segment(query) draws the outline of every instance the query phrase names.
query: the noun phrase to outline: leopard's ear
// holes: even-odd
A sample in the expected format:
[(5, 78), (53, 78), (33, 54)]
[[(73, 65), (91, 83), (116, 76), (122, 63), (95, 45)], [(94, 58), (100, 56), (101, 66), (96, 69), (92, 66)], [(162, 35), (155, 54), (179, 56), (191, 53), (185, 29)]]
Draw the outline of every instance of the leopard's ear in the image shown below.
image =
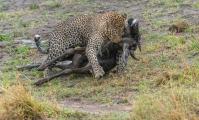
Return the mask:
[(127, 18), (127, 14), (123, 12), (122, 14), (121, 12), (122, 18), (123, 16), (126, 20)]

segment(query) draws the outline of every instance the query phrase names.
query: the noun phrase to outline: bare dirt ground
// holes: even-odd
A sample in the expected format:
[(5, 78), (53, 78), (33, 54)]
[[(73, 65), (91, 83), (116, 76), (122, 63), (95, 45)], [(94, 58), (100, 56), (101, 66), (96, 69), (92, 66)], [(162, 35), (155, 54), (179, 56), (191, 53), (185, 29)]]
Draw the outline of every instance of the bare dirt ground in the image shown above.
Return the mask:
[(81, 101), (69, 100), (65, 100), (59, 103), (61, 104), (61, 105), (68, 108), (73, 108), (71, 109), (77, 110), (83, 112), (85, 112), (93, 114), (106, 114), (114, 112), (128, 112), (132, 111), (132, 105), (130, 104), (123, 105), (121, 104), (117, 104), (111, 105), (101, 104), (93, 102), (85, 101), (79, 100)]

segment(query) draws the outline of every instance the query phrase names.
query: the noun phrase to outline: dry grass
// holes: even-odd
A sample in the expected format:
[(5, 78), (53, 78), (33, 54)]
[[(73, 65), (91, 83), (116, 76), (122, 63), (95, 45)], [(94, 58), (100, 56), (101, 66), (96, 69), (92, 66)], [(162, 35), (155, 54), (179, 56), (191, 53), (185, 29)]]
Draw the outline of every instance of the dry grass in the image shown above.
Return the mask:
[(80, 119), (92, 117), (91, 115), (85, 113), (79, 112), (69, 109), (60, 107), (56, 102), (52, 102), (54, 103), (45, 100), (45, 102), (42, 102), (35, 99), (29, 91), (24, 86), (19, 83), (18, 85), (14, 85), (9, 87), (10, 88), (2, 88), (2, 92), (0, 94), (0, 120), (43, 120), (50, 119), (54, 120), (61, 119), (65, 119), (80, 120)]
[(162, 90), (156, 93), (152, 94), (143, 95), (138, 98), (136, 103), (132, 114), (131, 113), (131, 118), (134, 120), (198, 120), (199, 117), (198, 112), (199, 92), (195, 89), (186, 90), (183, 88), (173, 88), (175, 89), (163, 90)]
[(44, 105), (43, 105), (32, 97), (30, 93), (26, 90), (24, 86), (20, 85), (12, 86), (7, 89), (4, 89), (0, 99), (0, 120), (36, 120), (45, 119), (45, 109)]

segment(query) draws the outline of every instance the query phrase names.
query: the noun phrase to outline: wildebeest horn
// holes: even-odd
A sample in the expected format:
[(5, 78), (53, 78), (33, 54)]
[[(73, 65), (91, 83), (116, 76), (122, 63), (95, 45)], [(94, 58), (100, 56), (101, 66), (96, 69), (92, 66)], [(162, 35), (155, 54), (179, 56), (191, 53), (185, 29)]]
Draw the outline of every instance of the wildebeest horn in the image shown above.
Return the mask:
[(134, 51), (130, 51), (130, 54), (132, 58), (138, 61), (139, 61), (139, 59), (135, 57)]
[(138, 44), (137, 43), (140, 53), (141, 51), (141, 45), (139, 41)]
[(134, 19), (131, 25), (132, 26), (138, 23), (138, 20), (136, 19)]

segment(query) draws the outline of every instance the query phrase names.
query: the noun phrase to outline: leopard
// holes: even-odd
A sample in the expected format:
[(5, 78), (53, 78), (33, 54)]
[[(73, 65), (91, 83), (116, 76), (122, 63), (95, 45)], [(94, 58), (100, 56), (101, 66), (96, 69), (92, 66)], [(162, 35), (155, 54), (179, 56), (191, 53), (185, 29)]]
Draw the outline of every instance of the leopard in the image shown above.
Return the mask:
[(91, 64), (94, 76), (97, 79), (101, 78), (105, 73), (103, 69), (100, 65), (97, 57), (101, 50), (104, 43), (106, 43), (110, 41), (117, 44), (122, 41), (122, 37), (124, 33), (126, 26), (127, 14), (114, 11), (110, 11), (112, 12), (107, 12), (103, 13), (88, 15), (80, 15), (72, 17), (69, 18), (62, 22), (57, 24), (57, 25), (54, 29), (49, 35), (48, 46), (49, 46), (47, 51), (45, 52), (48, 52), (47, 58), (38, 68), (38, 70), (51, 69), (53, 65), (46, 67), (45, 65), (51, 60), (63, 54), (65, 50), (69, 48), (73, 48), (78, 46), (82, 47), (86, 46), (86, 48), (85, 53), (87, 57), (90, 64)]
[[(139, 60), (139, 59), (135, 57), (134, 51), (136, 51), (137, 47), (138, 47), (141, 52), (141, 35), (139, 31), (139, 21), (136, 19), (132, 18), (128, 18), (127, 28), (125, 30), (124, 36), (122, 37), (123, 41), (123, 43), (118, 45), (117, 46), (118, 47), (113, 47), (114, 46), (116, 46), (116, 44), (114, 45), (113, 43), (109, 44), (103, 45), (103, 48), (102, 55), (98, 55), (98, 59), (103, 59), (105, 55), (106, 56), (109, 56), (109, 59), (112, 54), (115, 54), (115, 58), (116, 57), (114, 62), (116, 62), (116, 66), (114, 72), (121, 73), (119, 74), (124, 73), (124, 70), (125, 72), (127, 68), (126, 68), (128, 60), (129, 53), (134, 60)], [(47, 54), (48, 52), (48, 48), (42, 48), (41, 45), (40, 39), (40, 35), (35, 35), (34, 40), (37, 48), (39, 52), (43, 54)], [(106, 71), (106, 70), (107, 69), (103, 67), (106, 66), (107, 65), (102, 64), (103, 68)], [(114, 48), (114, 51), (110, 48)], [(110, 54), (107, 54), (108, 52)], [(110, 51), (112, 50), (112, 52)], [(104, 54), (105, 52), (106, 54)], [(81, 61), (83, 61), (82, 59)], [(63, 60), (64, 62), (64, 59)]]

